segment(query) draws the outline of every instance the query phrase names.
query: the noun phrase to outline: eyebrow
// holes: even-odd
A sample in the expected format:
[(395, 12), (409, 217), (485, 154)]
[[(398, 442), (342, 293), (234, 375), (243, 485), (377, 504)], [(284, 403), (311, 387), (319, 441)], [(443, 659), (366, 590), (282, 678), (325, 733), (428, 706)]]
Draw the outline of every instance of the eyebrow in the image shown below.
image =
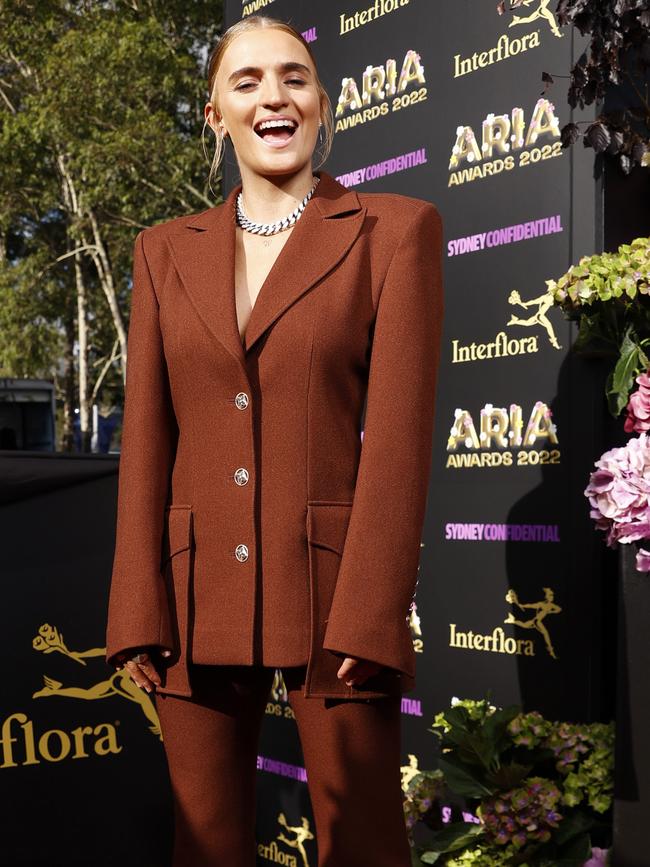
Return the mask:
[[(298, 71), (309, 76), (310, 72), (309, 66), (296, 61), (290, 61), (276, 64), (276, 68), (283, 72), (292, 71)], [(229, 84), (233, 82), (241, 75), (262, 73), (262, 68), (254, 66), (245, 66), (236, 70), (228, 77), (227, 82)]]

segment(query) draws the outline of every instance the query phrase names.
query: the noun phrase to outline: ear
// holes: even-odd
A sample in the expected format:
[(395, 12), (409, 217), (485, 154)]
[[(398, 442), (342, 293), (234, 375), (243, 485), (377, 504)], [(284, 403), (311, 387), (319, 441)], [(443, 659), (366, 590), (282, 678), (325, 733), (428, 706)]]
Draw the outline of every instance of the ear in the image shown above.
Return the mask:
[(205, 120), (211, 128), (215, 134), (221, 134), (226, 135), (227, 133), (225, 129), (223, 129), (223, 123), (212, 103), (209, 100), (204, 107), (204, 114)]

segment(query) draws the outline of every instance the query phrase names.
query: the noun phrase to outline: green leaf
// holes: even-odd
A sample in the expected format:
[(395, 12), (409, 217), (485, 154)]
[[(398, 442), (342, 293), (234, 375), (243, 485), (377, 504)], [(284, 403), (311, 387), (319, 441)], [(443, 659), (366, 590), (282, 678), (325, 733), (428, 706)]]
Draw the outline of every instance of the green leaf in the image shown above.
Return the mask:
[(477, 838), (483, 835), (483, 826), (478, 824), (461, 822), (451, 824), (437, 832), (427, 844), (429, 851), (421, 856), (422, 863), (435, 863), (435, 860), (427, 860), (427, 856), (435, 855), (438, 857), (443, 854), (457, 851), (473, 844)]
[(594, 827), (595, 823), (592, 817), (581, 811), (573, 811), (575, 812), (565, 814), (558, 828), (554, 833), (553, 837), (556, 842), (561, 845), (569, 842), (577, 836), (583, 835)]
[(650, 369), (650, 360), (646, 354), (641, 347), (641, 345), (638, 345), (638, 349), (639, 363), (642, 368), (646, 370)]
[(420, 862), (423, 864), (435, 864), (441, 858), (444, 853), (434, 852), (424, 852), (420, 858)]
[(560, 850), (559, 854), (558, 867), (573, 867), (574, 864), (580, 867), (590, 858), (592, 850), (589, 834), (586, 833), (573, 840)]
[(538, 867), (583, 867), (584, 863), (590, 858), (592, 850), (590, 836), (586, 833), (574, 838), (565, 845), (560, 846), (553, 840), (542, 846), (536, 851), (534, 863)]
[(464, 767), (455, 763), (453, 759), (448, 757), (438, 759), (439, 767), (443, 771), (447, 784), (452, 791), (459, 795), (469, 798), (481, 798), (487, 795), (489, 796), (493, 794), (494, 790), (486, 785)]
[(454, 728), (458, 729), (463, 732), (469, 732), (469, 720), (470, 720), (468, 711), (463, 706), (455, 706), (446, 711), (445, 712), (445, 717), (448, 723)]
[(487, 778), (498, 790), (505, 790), (517, 787), (529, 774), (534, 766), (531, 763), (525, 765), (513, 762), (501, 765), (498, 770), (489, 774)]
[(618, 354), (618, 341), (615, 337), (616, 329), (613, 330), (606, 317), (602, 315), (599, 309), (593, 313), (582, 312), (579, 318), (579, 328), (578, 335), (574, 343), (574, 349), (578, 351), (588, 348), (593, 344), (597, 344), (597, 348), (610, 348)]
[[(411, 867), (422, 867), (423, 862), (419, 856), (415, 848), (411, 847)], [(428, 863), (434, 863), (433, 861)]]
[(521, 712), (521, 708), (515, 704), (511, 706), (495, 711), (486, 721), (483, 727), (483, 731), (486, 737), (491, 739), (496, 742), (506, 733), (509, 723)]
[(459, 761), (460, 766), (476, 766), (478, 770), (482, 769), (486, 770), (490, 768), (495, 757), (495, 751), (493, 742), (485, 737), (484, 733), (481, 729), (472, 733), (463, 733), (455, 729), (447, 733), (448, 740), (456, 745), (455, 756)]
[(632, 337), (633, 333), (632, 327), (630, 324), (626, 330), (621, 347), (618, 361), (607, 383), (607, 394), (610, 411), (616, 416), (620, 415), (627, 404), (630, 392), (633, 386), (634, 379), (639, 372), (640, 360), (640, 349), (637, 343)]

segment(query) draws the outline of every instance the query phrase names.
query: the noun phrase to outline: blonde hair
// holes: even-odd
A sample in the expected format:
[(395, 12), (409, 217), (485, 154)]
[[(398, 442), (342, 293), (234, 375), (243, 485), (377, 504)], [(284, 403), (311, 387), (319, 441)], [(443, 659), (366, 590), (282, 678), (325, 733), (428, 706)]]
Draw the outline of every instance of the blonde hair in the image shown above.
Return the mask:
[[(306, 49), (314, 67), (316, 84), (320, 102), (320, 118), (324, 132), (324, 139), (320, 149), (320, 160), (313, 170), (317, 169), (325, 163), (331, 150), (335, 128), (334, 119), (330, 98), (318, 75), (314, 56), (309, 45), (300, 32), (290, 24), (279, 19), (265, 15), (252, 15), (237, 22), (227, 29), (220, 38), (210, 56), (208, 64), (208, 82), (209, 100), (213, 107), (218, 110), (217, 104), (216, 81), (217, 73), (225, 52), (232, 41), (243, 33), (256, 29), (265, 28), (282, 30), (297, 39)], [(208, 183), (212, 192), (212, 181), (218, 177), (218, 171), (224, 152), (224, 135), (213, 130), (215, 134), (215, 149), (208, 176)], [(207, 122), (206, 118), (201, 135), (205, 157), (209, 160), (205, 145), (204, 133)]]

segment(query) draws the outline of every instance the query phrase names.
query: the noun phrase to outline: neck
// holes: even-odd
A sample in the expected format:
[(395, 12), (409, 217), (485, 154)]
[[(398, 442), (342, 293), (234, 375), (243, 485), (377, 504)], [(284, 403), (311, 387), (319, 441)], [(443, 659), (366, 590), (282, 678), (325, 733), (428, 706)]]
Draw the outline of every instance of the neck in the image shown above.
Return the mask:
[(242, 204), (247, 217), (256, 222), (271, 223), (284, 217), (293, 211), (304, 198), (313, 186), (313, 173), (311, 165), (306, 165), (303, 169), (290, 175), (262, 175), (255, 172), (242, 171)]

